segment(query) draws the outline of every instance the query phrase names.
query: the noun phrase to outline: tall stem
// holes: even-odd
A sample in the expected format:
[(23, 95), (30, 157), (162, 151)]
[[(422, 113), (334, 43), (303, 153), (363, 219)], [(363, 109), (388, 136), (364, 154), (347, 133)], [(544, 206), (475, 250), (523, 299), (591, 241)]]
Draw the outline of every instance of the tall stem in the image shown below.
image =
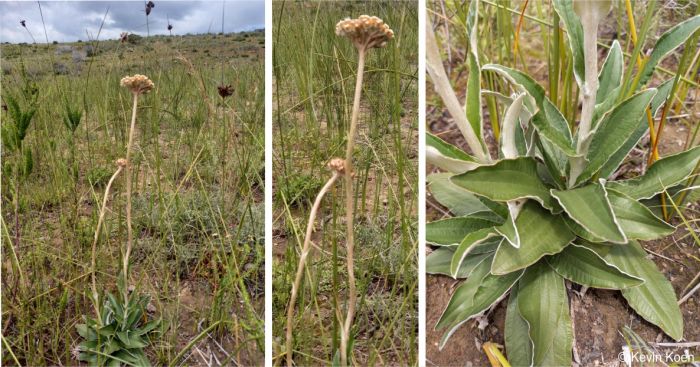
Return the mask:
[(306, 231), (305, 238), (294, 282), (292, 288), (289, 304), (287, 310), (286, 352), (287, 367), (293, 367), (292, 341), (293, 337), (293, 319), (295, 303), (298, 295), (298, 291), (302, 281), (305, 264), (310, 250), (311, 237), (316, 215), (322, 200), (325, 195), (339, 177), (339, 173), (335, 170), (332, 176), (322, 188), (319, 192), (316, 198), (310, 213)]
[(132, 192), (132, 185), (131, 154), (131, 150), (133, 142), (137, 110), (138, 93), (133, 93), (133, 105), (132, 116), (129, 133), (126, 156), (127, 165), (126, 166), (126, 210), (127, 232), (127, 245), (123, 260), (123, 270), (122, 268), (124, 283), (124, 301), (127, 302), (128, 296), (128, 269), (129, 259), (132, 248), (132, 222), (131, 218), (132, 200), (131, 196)]
[(341, 336), (341, 348), (340, 353), (342, 366), (348, 366), (348, 356), (347, 349), (351, 326), (354, 318), (356, 298), (356, 293), (354, 269), (354, 202), (353, 173), (354, 169), (352, 159), (358, 120), (362, 87), (366, 50), (364, 47), (359, 47), (359, 54), (357, 74), (350, 129), (347, 140), (345, 163), (346, 213), (346, 236), (348, 284), (348, 297), (347, 312)]
[(106, 211), (107, 200), (108, 200), (111, 187), (116, 178), (123, 169), (120, 165), (110, 179), (106, 187), (95, 232), (92, 248), (91, 261), (91, 277), (92, 283), (93, 303), (96, 314), (96, 318), (101, 325), (102, 320), (100, 316), (99, 305), (99, 296), (97, 291), (96, 274), (96, 258), (97, 244), (101, 227)]

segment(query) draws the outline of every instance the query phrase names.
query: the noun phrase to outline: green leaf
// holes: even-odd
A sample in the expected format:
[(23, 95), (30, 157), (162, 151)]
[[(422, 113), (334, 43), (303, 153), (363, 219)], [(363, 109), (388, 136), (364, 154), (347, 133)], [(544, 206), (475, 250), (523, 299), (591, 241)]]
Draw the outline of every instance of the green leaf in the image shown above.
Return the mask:
[(519, 154), (518, 150), (517, 135), (518, 131), (522, 132), (520, 125), (520, 119), (523, 109), (523, 101), (526, 95), (527, 94), (521, 93), (510, 103), (503, 118), (502, 125), (500, 148), (505, 158), (516, 158)]
[(84, 339), (88, 341), (96, 340), (97, 339), (97, 335), (93, 329), (86, 324), (77, 324), (76, 326), (76, 330), (80, 336)]
[(439, 152), (443, 155), (447, 157), (456, 159), (464, 161), (477, 162), (474, 158), (462, 150), (455, 146), (430, 133), (426, 133), (426, 146), (435, 148)]
[(131, 330), (124, 331), (118, 331), (117, 336), (124, 346), (129, 349), (136, 348), (136, 349), (145, 347), (148, 345), (142, 340), (141, 336)]
[[(557, 187), (563, 187), (563, 180), (566, 178), (569, 158), (564, 152), (546, 139), (538, 138), (540, 139), (536, 139), (536, 144), (543, 157), (544, 163), (550, 177), (557, 183)], [(584, 159), (580, 156), (577, 156), (578, 159)]]
[(517, 281), (524, 271), (514, 272), (504, 276), (497, 276), (488, 272), (491, 265), (491, 256), (480, 263), (473, 271), (469, 278), (458, 287), (449, 302), (436, 326), (436, 329), (448, 328), (441, 340), (439, 348), (442, 349), (453, 333), (464, 323), (473, 317), (483, 312), (499, 301)]
[(590, 287), (606, 289), (623, 289), (641, 285), (643, 280), (625, 273), (616, 267), (608, 263), (594, 251), (584, 247), (572, 244), (561, 252), (548, 258), (547, 261), (552, 268), (561, 276), (575, 283)]
[(508, 201), (529, 198), (534, 199), (550, 210), (558, 210), (557, 202), (549, 195), (549, 190), (540, 180), (537, 173), (537, 163), (532, 157), (521, 157), (516, 159), (506, 160), (501, 160), (492, 165), (484, 165), (463, 174), (453, 176), (449, 179), (455, 185), (474, 193), (496, 201)]
[(573, 59), (573, 72), (578, 85), (582, 88), (585, 78), (585, 68), (583, 40), (583, 30), (580, 19), (574, 11), (573, 0), (554, 0), (553, 5), (555, 10), (564, 24), (566, 29), (569, 42), (568, 43)]
[(433, 147), (427, 145), (425, 152), (427, 162), (445, 171), (455, 173), (463, 173), (477, 168), (479, 164), (474, 162), (462, 160), (445, 156)]
[(621, 85), (624, 71), (624, 63), (622, 51), (618, 41), (614, 40), (608, 53), (598, 77), (598, 82), (599, 84), (596, 97), (596, 104), (604, 103), (603, 101), (611, 98), (616, 99)]
[(623, 246), (613, 246), (605, 257), (606, 261), (627, 273), (644, 280), (644, 284), (637, 287), (622, 290), (622, 295), (636, 312), (646, 320), (658, 326), (668, 335), (675, 340), (680, 340), (683, 336), (683, 318), (680, 311), (673, 286), (657, 268), (653, 261), (649, 260), (645, 251), (636, 241), (631, 241), (629, 245)]
[(543, 104), (543, 108), (536, 114), (531, 121), (541, 136), (559, 149), (568, 156), (572, 157), (577, 155), (573, 142), (571, 132), (567, 121), (557, 108), (548, 99), (544, 99)]
[(644, 86), (651, 77), (659, 62), (675, 49), (685, 42), (688, 38), (700, 28), (700, 14), (693, 17), (675, 26), (664, 33), (657, 41), (654, 48), (643, 67), (639, 77), (639, 86)]
[(498, 235), (498, 234), (493, 227), (479, 230), (471, 233), (464, 237), (464, 238), (456, 250), (451, 262), (450, 271), (451, 276), (456, 279), (461, 268), (462, 263), (473, 248), (482, 243), (489, 238)]
[(597, 236), (590, 232), (582, 226), (569, 217), (565, 217), (565, 222), (568, 228), (578, 237), (590, 242), (597, 243), (611, 244), (606, 240)]
[(507, 243), (505, 239), (501, 243), (496, 252), (492, 266), (491, 272), (496, 275), (507, 274), (530, 266), (546, 255), (556, 254), (562, 250), (575, 239), (575, 235), (566, 226), (561, 215), (553, 215), (529, 199), (523, 206), (516, 220), (515, 225), (518, 231), (520, 242), (520, 247), (516, 248)]
[[(599, 171), (598, 176), (602, 178), (607, 178), (614, 173), (629, 153), (638, 143), (648, 130), (649, 124), (645, 114), (639, 121), (636, 129), (630, 137), (608, 160)], [(658, 110), (662, 107), (669, 95), (673, 84), (673, 79), (669, 79), (657, 87), (657, 93), (652, 99), (650, 106), (652, 112), (652, 116), (655, 116)]]
[(670, 187), (674, 186), (689, 177), (695, 168), (700, 158), (700, 145), (688, 150), (662, 158), (649, 167), (646, 173), (642, 176), (635, 178), (621, 181), (607, 182), (606, 187), (610, 188), (623, 193), (637, 200), (650, 198)]
[(518, 309), (518, 287), (513, 287), (511, 290), (506, 311), (505, 326), (505, 342), (507, 358), (512, 367), (527, 367), (532, 366), (533, 358), (533, 344), (529, 334), (529, 328), (528, 324), (521, 316)]
[(455, 216), (465, 216), (476, 212), (489, 211), (489, 207), (485, 205), (482, 201), (473, 194), (451, 183), (448, 179), (453, 175), (450, 173), (438, 173), (429, 175), (426, 179), (432, 197), (439, 203), (444, 206)]
[(640, 120), (644, 115), (647, 107), (656, 93), (656, 89), (649, 89), (636, 94), (618, 105), (603, 117), (590, 138), (590, 144), (585, 158), (588, 163), (576, 180), (577, 185), (588, 180), (596, 174), (619, 148), (622, 145), (630, 138), (637, 128)]
[(653, 214), (649, 208), (626, 195), (611, 189), (607, 190), (610, 203), (614, 213), (623, 231), (628, 239), (643, 240), (651, 240), (661, 238), (670, 235), (675, 231), (675, 227), (665, 222)]
[(467, 81), (467, 90), (465, 107), (467, 120), (483, 146), (484, 143), (482, 127), (481, 78), (480, 68), (477, 57), (474, 52), (470, 51), (468, 57), (468, 65), (469, 73)]
[[(440, 247), (429, 254), (426, 258), (426, 274), (432, 274), (452, 276), (450, 269), (452, 258), (455, 252), (454, 248), (448, 247)], [(467, 278), (476, 266), (482, 261), (488, 257), (492, 256), (494, 252), (479, 253), (481, 254), (471, 253), (464, 258), (457, 274), (456, 278), (461, 279)]]
[(495, 72), (500, 75), (514, 85), (515, 88), (520, 92), (527, 92), (534, 100), (536, 106), (527, 106), (530, 111), (535, 112), (534, 107), (540, 107), (546, 95), (545, 89), (541, 86), (531, 77), (525, 73), (502, 65), (494, 64), (487, 64), (482, 67), (482, 70), (486, 70)]
[(481, 229), (493, 227), (493, 226), (499, 224), (493, 221), (480, 218), (464, 217), (455, 217), (431, 222), (426, 224), (426, 242), (438, 246), (456, 246), (460, 244), (466, 235)]
[(501, 226), (497, 227), (497, 231), (504, 237), (506, 238), (507, 242), (516, 248), (520, 248), (520, 240), (518, 230), (516, 226), (515, 221), (519, 212), (519, 210), (522, 208), (517, 205), (524, 205), (524, 203), (521, 204), (509, 202), (509, 207), (511, 207), (509, 215), (505, 222)]
[(533, 366), (569, 366), (573, 363), (571, 359), (573, 339), (573, 335), (569, 310), (568, 297), (563, 279), (545, 263), (541, 262), (526, 270), (518, 285), (518, 295), (517, 302), (519, 313), (529, 326), (529, 335), (534, 345)]
[(593, 183), (579, 188), (568, 190), (552, 190), (552, 194), (558, 201), (570, 218), (596, 237), (615, 243), (627, 243), (627, 239), (616, 218), (611, 207), (605, 187), (600, 183)]

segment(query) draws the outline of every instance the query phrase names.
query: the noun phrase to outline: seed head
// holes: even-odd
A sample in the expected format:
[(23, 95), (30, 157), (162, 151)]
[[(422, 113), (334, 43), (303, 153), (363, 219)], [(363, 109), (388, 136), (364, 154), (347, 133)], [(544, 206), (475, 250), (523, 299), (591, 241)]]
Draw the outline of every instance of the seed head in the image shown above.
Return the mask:
[(219, 95), (223, 98), (229, 97), (233, 94), (234, 90), (233, 86), (229, 84), (230, 85), (224, 85), (222, 84), (217, 87)]
[(375, 16), (362, 15), (355, 19), (347, 18), (336, 23), (336, 35), (347, 37), (358, 49), (380, 48), (385, 46), (387, 42), (394, 37), (394, 33), (387, 24), (384, 23), (383, 20)]
[(332, 159), (331, 159), (327, 166), (330, 169), (342, 175), (343, 174), (345, 173), (345, 160), (341, 158), (334, 158)]
[(26, 21), (24, 20), (20, 20), (20, 22), (21, 26), (26, 28)]
[(167, 28), (170, 32), (173, 28), (174, 27), (170, 24), (168, 24)]
[(128, 88), (135, 94), (144, 94), (150, 92), (154, 87), (154, 83), (146, 76), (138, 74), (132, 76), (128, 76), (121, 79), (120, 85)]

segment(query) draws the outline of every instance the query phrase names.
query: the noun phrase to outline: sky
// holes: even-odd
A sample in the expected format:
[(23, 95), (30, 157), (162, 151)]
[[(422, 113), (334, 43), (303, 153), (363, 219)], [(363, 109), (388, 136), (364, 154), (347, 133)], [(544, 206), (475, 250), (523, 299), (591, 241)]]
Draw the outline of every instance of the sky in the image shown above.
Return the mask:
[[(46, 43), (46, 37), (41, 19), (42, 12), (49, 41), (67, 42), (84, 41), (97, 36), (101, 24), (104, 18), (104, 23), (98, 39), (117, 39), (122, 31), (146, 36), (147, 32), (145, 8), (145, 1), (40, 1), (41, 13), (37, 1), (0, 1), (0, 42), (18, 43), (22, 42), (33, 43), (30, 33), (38, 43)], [(194, 1), (163, 1), (153, 0), (155, 6), (148, 17), (148, 27), (151, 35), (158, 34), (167, 34), (168, 17), (173, 27), (173, 35), (193, 33), (221, 32), (222, 20), (222, 4), (224, 8), (224, 33), (264, 29), (264, 0)], [(25, 20), (27, 29), (21, 27), (20, 20)]]

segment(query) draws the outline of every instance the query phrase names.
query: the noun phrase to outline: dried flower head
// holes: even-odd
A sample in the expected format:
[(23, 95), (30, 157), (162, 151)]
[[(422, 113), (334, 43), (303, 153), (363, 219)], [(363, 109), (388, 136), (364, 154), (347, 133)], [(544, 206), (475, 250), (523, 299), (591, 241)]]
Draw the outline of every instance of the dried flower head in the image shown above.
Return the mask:
[(132, 76), (128, 76), (121, 79), (120, 85), (128, 88), (135, 94), (142, 94), (147, 93), (154, 88), (154, 83), (146, 76), (138, 74)]
[(124, 168), (126, 167), (128, 163), (126, 159), (124, 158), (120, 158), (116, 160), (117, 167), (118, 166)]
[(174, 27), (170, 24), (168, 24), (167, 28), (170, 32), (173, 28)]
[(222, 84), (217, 87), (219, 95), (223, 98), (229, 97), (233, 94), (234, 90), (233, 86), (229, 84), (230, 85), (224, 85)]
[(152, 8), (156, 7), (155, 6), (155, 4), (151, 1), (149, 1), (146, 3), (145, 10), (147, 16), (150, 15)]
[(24, 20), (20, 20), (20, 22), (21, 26), (26, 28), (26, 21)]
[(121, 32), (120, 35), (120, 42), (123, 43), (127, 42), (128, 40), (128, 32)]
[(356, 47), (366, 49), (377, 47), (384, 47), (388, 41), (394, 37), (394, 33), (387, 24), (384, 23), (383, 20), (375, 16), (362, 15), (356, 19), (347, 18), (336, 23), (336, 33), (337, 35), (346, 37), (351, 40)]
[(327, 166), (330, 169), (339, 173), (340, 174), (344, 174), (345, 172), (345, 160), (341, 158), (335, 158), (331, 159)]

